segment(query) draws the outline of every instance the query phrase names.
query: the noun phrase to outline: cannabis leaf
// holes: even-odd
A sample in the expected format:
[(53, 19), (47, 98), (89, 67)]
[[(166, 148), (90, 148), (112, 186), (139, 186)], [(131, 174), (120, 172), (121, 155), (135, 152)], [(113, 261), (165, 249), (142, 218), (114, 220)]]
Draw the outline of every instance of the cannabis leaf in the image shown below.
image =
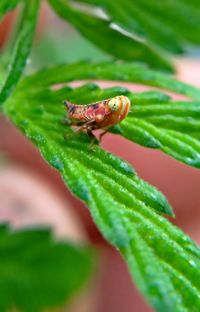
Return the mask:
[[(139, 94), (130, 92), (124, 88), (118, 88), (102, 90), (95, 86), (91, 90), (89, 85), (82, 89), (82, 94), (74, 92), (71, 101), (82, 103), (89, 103), (121, 94), (125, 94), (130, 97), (132, 104), (132, 111), (124, 121), (112, 130), (114, 133), (118, 133), (135, 142), (147, 147), (159, 149), (173, 157), (189, 165), (200, 168), (200, 138), (199, 134), (200, 128), (200, 102), (178, 101), (172, 101), (169, 96), (162, 93), (151, 92), (147, 92)], [(121, 64), (115, 63), (82, 63), (63, 66), (58, 66), (47, 69), (25, 79), (22, 83), (21, 88), (36, 88), (47, 87), (55, 83), (61, 83), (72, 80), (76, 77), (76, 79), (85, 79), (93, 77), (95, 79), (119, 79), (127, 81), (137, 82), (164, 87), (183, 94), (200, 99), (200, 89), (194, 87), (175, 80), (166, 75), (161, 74), (134, 64), (128, 63)], [(57, 93), (62, 95), (56, 99), (58, 102), (63, 100), (63, 93)], [(34, 96), (38, 97), (37, 90)]]
[(112, 62), (108, 61), (100, 62), (92, 62), (83, 60), (83, 61), (70, 64), (64, 64), (58, 65), (44, 69), (26, 78), (23, 82), (23, 87), (27, 88), (31, 87), (34, 88), (51, 86), (53, 84), (64, 83), (76, 80), (84, 80), (93, 79), (123, 81), (142, 84), (148, 86), (158, 87), (164, 89), (190, 97), (194, 99), (200, 99), (200, 88), (198, 88), (172, 78), (170, 75), (165, 74), (149, 69), (147, 66), (130, 62)]
[(55, 241), (48, 229), (30, 229), (13, 231), (5, 225), (0, 225), (0, 311), (5, 312), (14, 308), (27, 312), (39, 312), (48, 307), (54, 307), (66, 303), (74, 293), (86, 283), (91, 273), (93, 266), (93, 253), (85, 247), (77, 247), (65, 242), (61, 242)]
[[(24, 1), (24, 8), (21, 23), (8, 73), (0, 93), (0, 103), (5, 114), (37, 145), (45, 159), (58, 170), (71, 191), (88, 205), (95, 222), (107, 240), (119, 249), (127, 262), (132, 275), (138, 286), (157, 311), (200, 311), (200, 249), (182, 232), (161, 216), (162, 212), (173, 216), (172, 209), (163, 195), (156, 189), (140, 179), (129, 164), (96, 146), (94, 151), (90, 151), (89, 138), (83, 134), (76, 134), (62, 122), (66, 112), (61, 104), (63, 99), (84, 103), (113, 96), (119, 94), (127, 94), (133, 102), (132, 112), (120, 125), (111, 130), (147, 147), (158, 148), (179, 160), (193, 166), (200, 167), (199, 121), (200, 89), (174, 80), (169, 76), (154, 71), (142, 65), (130, 63), (95, 63), (83, 62), (59, 66), (41, 71), (18, 82), (25, 66), (30, 50), (37, 19), (39, 0)], [(160, 47), (171, 52), (182, 53), (186, 42), (199, 44), (200, 35), (198, 1), (192, 0), (188, 3), (182, 0), (174, 2), (167, 0), (161, 5), (156, 1), (149, 2), (145, 0), (134, 2), (125, 0), (115, 1), (82, 0), (102, 7), (109, 16), (107, 21), (83, 11), (72, 2), (48, 0), (50, 4), (59, 15), (74, 25), (83, 35), (109, 53), (120, 59), (141, 61), (145, 60), (153, 67), (172, 71), (172, 67), (167, 60)], [(5, 227), (0, 226), (0, 307), (1, 311), (16, 307), (26, 311), (40, 311), (43, 306), (53, 306), (62, 303), (86, 280), (91, 268), (91, 259), (87, 251), (60, 243), (53, 243), (47, 231), (35, 231), (12, 233)], [(108, 79), (135, 82), (158, 87), (183, 94), (197, 100), (196, 102), (172, 101), (169, 96), (157, 91), (151, 91), (138, 94), (119, 87), (102, 90), (92, 83), (76, 89), (57, 85), (79, 79)], [(2, 0), (0, 6), (0, 18), (20, 2), (13, 0), (9, 2)], [(16, 278), (20, 273), (20, 285)], [(13, 257), (7, 258), (10, 252)], [(120, 30), (115, 25), (122, 26)], [(58, 88), (53, 88), (56, 83)]]
[[(24, 1), (24, 9), (20, 23), (20, 30), (18, 34), (12, 55), (12, 58), (9, 64), (8, 72), (2, 85), (0, 91), (0, 107), (13, 90), (17, 83), (23, 71), (26, 64), (27, 58), (30, 52), (35, 28), (36, 27), (37, 17), (39, 6), (40, 0), (31, 0), (29, 1)], [(16, 1), (10, 3), (10, 6), (4, 2), (1, 4), (5, 11), (9, 9), (14, 7), (17, 3)]]
[(118, 130), (120, 134), (130, 139), (131, 140), (148, 147), (161, 149), (162, 151), (187, 164), (195, 167), (200, 168), (200, 137), (199, 133), (200, 129), (200, 102), (180, 102), (173, 101), (165, 103), (149, 104), (143, 105), (141, 104), (133, 106), (133, 111), (130, 113), (128, 118), (119, 126)]
[(154, 67), (163, 69), (167, 71), (173, 71), (173, 68), (170, 64), (153, 46), (149, 45), (143, 40), (135, 40), (135, 36), (128, 36), (116, 29), (112, 27), (110, 21), (105, 20), (95, 16), (92, 16), (86, 13), (80, 11), (71, 6), (69, 2), (64, 0), (49, 0), (49, 2), (52, 6), (55, 11), (63, 18), (71, 23), (77, 28), (79, 29), (80, 33), (108, 53), (120, 59), (126, 60), (130, 60), (145, 61)]
[[(37, 145), (45, 159), (55, 168), (59, 171), (65, 182), (72, 192), (87, 204), (95, 222), (107, 240), (119, 249), (128, 263), (131, 273), (139, 288), (157, 311), (198, 311), (200, 307), (200, 250), (186, 235), (161, 216), (160, 212), (172, 213), (169, 205), (163, 195), (154, 188), (139, 178), (130, 165), (115, 156), (108, 153), (97, 146), (91, 153), (87, 136), (83, 134), (74, 135), (71, 129), (61, 123), (66, 113), (61, 103), (63, 99), (75, 100), (79, 102), (88, 102), (92, 97), (96, 99), (122, 93), (129, 92), (122, 88), (115, 88), (103, 90), (92, 84), (75, 89), (70, 87), (50, 88), (52, 84), (63, 82), (66, 77), (66, 81), (72, 80), (74, 75), (81, 79), (85, 74), (77, 67), (75, 73), (72, 69), (74, 65), (70, 66), (54, 68), (51, 73), (55, 73), (54, 77), (49, 75), (50, 71), (42, 72), (21, 81), (17, 89), (4, 105), (4, 113)], [(135, 95), (137, 106), (141, 105), (141, 114), (143, 100), (148, 105), (156, 103), (166, 105), (164, 101), (169, 101), (169, 96), (154, 91)], [(189, 92), (198, 94), (198, 90), (188, 88)], [(33, 84), (37, 76), (41, 83)], [(93, 70), (94, 75), (99, 76)], [(30, 88), (24, 88), (25, 84)], [(178, 88), (183, 85), (178, 84)]]
[[(172, 71), (172, 67), (168, 62), (165, 51), (179, 54), (186, 51), (188, 44), (200, 44), (200, 28), (199, 24), (200, 16), (200, 5), (198, 1), (187, 2), (183, 0), (175, 1), (167, 0), (161, 3), (155, 0), (151, 1), (143, 0), (134, 1), (124, 0), (113, 1), (105, 0), (82, 0), (78, 1), (56, 0), (48, 0), (54, 10), (63, 18), (74, 25), (84, 37), (86, 37), (100, 48), (119, 59), (135, 61), (144, 61), (150, 64), (152, 67)], [(94, 13), (96, 8), (101, 8), (106, 16), (103, 20), (102, 15)], [(90, 5), (86, 7), (80, 6), (80, 3)]]
[(18, 3), (22, 1), (23, 0), (8, 0), (10, 1), (5, 0), (1, 0), (0, 5), (0, 19), (9, 11), (13, 10), (17, 5)]

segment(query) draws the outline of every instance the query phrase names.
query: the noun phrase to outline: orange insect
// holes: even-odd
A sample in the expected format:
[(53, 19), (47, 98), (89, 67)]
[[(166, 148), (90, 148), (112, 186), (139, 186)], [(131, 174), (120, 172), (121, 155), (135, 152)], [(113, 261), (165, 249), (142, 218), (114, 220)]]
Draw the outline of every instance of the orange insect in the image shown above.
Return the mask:
[(100, 134), (99, 139), (101, 141), (102, 136), (107, 132), (109, 128), (119, 123), (126, 117), (130, 110), (131, 103), (128, 97), (122, 95), (94, 103), (89, 104), (85, 105), (79, 105), (71, 103), (67, 101), (63, 101), (67, 109), (68, 114), (68, 118), (72, 126), (78, 126), (77, 131), (86, 131), (91, 138), (95, 138), (92, 132), (97, 129), (103, 129), (104, 131)]

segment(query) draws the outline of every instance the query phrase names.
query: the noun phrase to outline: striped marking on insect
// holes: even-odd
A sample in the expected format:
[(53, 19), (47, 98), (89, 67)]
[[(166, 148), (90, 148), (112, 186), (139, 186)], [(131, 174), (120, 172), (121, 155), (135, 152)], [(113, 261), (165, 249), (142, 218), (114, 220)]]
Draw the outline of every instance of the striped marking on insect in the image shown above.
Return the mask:
[(127, 115), (129, 113), (131, 104), (130, 100), (127, 96), (122, 95), (94, 103), (89, 104), (85, 105), (80, 105), (74, 104), (68, 101), (64, 101), (67, 111), (68, 117), (69, 123), (70, 121), (71, 126), (77, 126), (77, 131), (83, 131), (87, 133), (91, 138), (96, 138), (93, 133), (94, 130), (101, 129), (103, 130), (99, 137), (100, 142), (103, 136), (109, 129), (111, 127), (117, 124), (123, 120)]

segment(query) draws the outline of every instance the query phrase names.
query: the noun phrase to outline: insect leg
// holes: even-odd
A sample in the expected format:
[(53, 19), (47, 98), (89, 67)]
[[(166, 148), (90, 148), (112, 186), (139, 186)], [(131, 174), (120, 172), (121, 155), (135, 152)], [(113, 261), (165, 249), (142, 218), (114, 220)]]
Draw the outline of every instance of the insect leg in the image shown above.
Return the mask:
[(88, 135), (88, 136), (94, 140), (95, 139), (96, 141), (96, 137), (93, 135), (92, 131), (94, 120), (89, 120), (91, 121), (88, 121), (80, 125), (75, 126), (77, 127), (73, 130), (73, 132), (66, 135), (65, 134), (65, 139), (70, 139), (68, 138), (72, 137), (78, 133), (82, 131), (85, 131)]
[(99, 142), (95, 135), (92, 133), (92, 129), (91, 131), (87, 131), (87, 135), (89, 136), (91, 140), (89, 146), (89, 150), (93, 151), (94, 153), (96, 145), (98, 145)]
[(94, 135), (92, 131), (94, 130), (94, 126), (96, 122), (95, 118), (94, 120), (91, 120), (85, 123), (83, 126), (91, 140), (89, 145), (89, 149), (92, 151), (95, 151), (95, 147), (98, 142), (98, 140), (95, 135)]
[(85, 124), (85, 129), (88, 135), (91, 139), (91, 143), (93, 142), (94, 144), (95, 140), (97, 143), (98, 141), (96, 137), (93, 133), (92, 131), (94, 130), (93, 126), (94, 126), (95, 121), (91, 121)]
[(77, 131), (80, 131), (85, 130), (87, 132), (91, 132), (93, 128), (93, 125), (95, 120), (93, 119), (88, 121), (87, 121), (81, 125), (79, 125), (81, 126), (77, 128)]

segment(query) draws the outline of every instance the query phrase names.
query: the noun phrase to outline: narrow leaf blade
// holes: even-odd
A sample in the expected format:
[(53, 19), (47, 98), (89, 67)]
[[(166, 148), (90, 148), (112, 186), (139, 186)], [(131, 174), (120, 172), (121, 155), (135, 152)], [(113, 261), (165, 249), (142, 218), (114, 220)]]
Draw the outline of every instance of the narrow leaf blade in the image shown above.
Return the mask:
[(2, 17), (8, 12), (14, 9), (22, 0), (12, 0), (8, 1), (6, 0), (1, 0), (0, 5), (0, 21)]
[(22, 18), (21, 29), (17, 37), (11, 61), (10, 61), (8, 73), (2, 86), (0, 92), (0, 108), (4, 102), (13, 90), (18, 82), (26, 64), (27, 58), (30, 52), (31, 47), (38, 14), (40, 0), (30, 0), (30, 1), (26, 1)]
[(185, 50), (185, 46), (186, 42), (192, 44), (200, 44), (200, 28), (199, 24), (200, 14), (200, 6), (198, 1), (193, 3), (186, 1), (172, 1), (168, 0), (162, 3), (155, 0), (151, 1), (143, 0), (138, 1), (122, 0), (115, 1), (101, 0), (80, 0), (81, 3), (92, 5), (91, 8), (96, 7), (103, 9), (104, 11), (109, 17), (112, 23), (118, 24), (131, 33), (140, 36), (141, 38), (145, 38), (148, 44), (153, 43), (157, 46), (174, 53), (183, 53)]
[(158, 69), (162, 69), (165, 71), (173, 72), (173, 68), (170, 64), (166, 57), (163, 57), (164, 53), (159, 53), (152, 44), (147, 44), (145, 40), (140, 39), (140, 40), (136, 37), (125, 34), (117, 29), (113, 27), (110, 21), (104, 20), (98, 17), (87, 14), (76, 9), (71, 6), (68, 1), (58, 0), (49, 0), (49, 2), (58, 15), (74, 25), (84, 37), (88, 38), (91, 41), (96, 45), (110, 54), (119, 59), (127, 60), (132, 61), (134, 60), (139, 61), (145, 61), (153, 67)]
[(92, 62), (82, 61), (78, 63), (64, 64), (44, 69), (29, 77), (24, 80), (22, 87), (43, 88), (41, 87), (49, 86), (54, 84), (63, 83), (76, 80), (83, 80), (92, 79), (122, 81), (137, 83), (161, 88), (187, 96), (196, 99), (200, 99), (200, 88), (188, 84), (174, 79), (169, 75), (154, 71), (145, 66), (129, 62)]

